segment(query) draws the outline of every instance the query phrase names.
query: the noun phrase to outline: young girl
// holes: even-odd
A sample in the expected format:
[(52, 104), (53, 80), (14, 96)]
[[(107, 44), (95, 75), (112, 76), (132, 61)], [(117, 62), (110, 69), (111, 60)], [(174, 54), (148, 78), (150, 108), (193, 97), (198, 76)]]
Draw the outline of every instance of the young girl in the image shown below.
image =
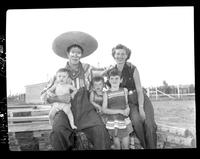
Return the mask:
[(106, 122), (106, 127), (113, 138), (115, 149), (129, 149), (129, 135), (133, 130), (130, 118), (128, 117), (130, 109), (128, 103), (128, 95), (127, 97), (128, 92), (126, 88), (120, 88), (119, 86), (122, 81), (121, 77), (120, 79), (121, 74), (117, 69), (113, 69), (108, 75), (108, 79), (111, 85), (111, 87), (108, 91), (104, 93), (103, 98), (103, 107), (102, 109), (103, 113), (107, 114), (108, 118)]
[[(71, 85), (71, 81), (68, 75), (68, 70), (64, 68), (60, 68), (56, 73), (56, 79), (53, 85), (49, 90), (48, 88), (47, 94), (50, 96), (57, 96), (61, 98), (61, 96), (66, 95), (70, 95), (73, 99), (77, 91), (77, 89), (73, 86)], [(53, 103), (53, 106), (50, 111), (49, 114), (50, 123), (53, 124), (53, 120), (55, 116), (55, 115), (59, 110), (63, 110), (66, 114), (67, 115), (72, 129), (77, 129), (77, 128), (74, 123), (74, 118), (71, 109), (71, 103), (59, 103), (55, 102), (57, 103)], [(70, 90), (74, 91), (70, 94)]]
[(103, 96), (104, 92), (103, 90), (104, 86), (104, 78), (101, 76), (97, 76), (93, 77), (91, 81), (91, 85), (89, 86), (91, 86), (90, 90), (91, 88), (90, 97), (90, 101), (93, 105), (95, 108), (97, 112), (101, 116), (102, 120), (104, 123), (105, 125), (106, 119), (106, 115), (102, 113)]

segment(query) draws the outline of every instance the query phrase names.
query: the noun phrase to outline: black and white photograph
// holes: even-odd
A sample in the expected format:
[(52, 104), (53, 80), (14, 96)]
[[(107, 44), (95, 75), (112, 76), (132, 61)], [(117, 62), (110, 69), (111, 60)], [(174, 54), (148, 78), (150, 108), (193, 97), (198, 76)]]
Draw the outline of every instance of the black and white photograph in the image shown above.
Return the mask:
[[(140, 149), (173, 149), (196, 148), (196, 112), (195, 89), (194, 10), (194, 6), (161, 6), (159, 7), (110, 7), (82, 8), (8, 9), (6, 13), (6, 73), (8, 141), (10, 151), (54, 151), (103, 150), (127, 150), (132, 151)], [(1, 57), (1, 62), (5, 61)]]

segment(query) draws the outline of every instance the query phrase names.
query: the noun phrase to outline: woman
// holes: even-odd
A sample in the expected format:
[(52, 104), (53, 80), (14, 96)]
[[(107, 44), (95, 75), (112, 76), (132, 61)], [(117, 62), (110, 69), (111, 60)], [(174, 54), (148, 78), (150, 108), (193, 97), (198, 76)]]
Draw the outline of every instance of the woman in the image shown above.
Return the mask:
[[(87, 89), (89, 88), (89, 84), (91, 77), (91, 71), (92, 67), (88, 64), (84, 64), (80, 62), (80, 59), (89, 55), (96, 50), (98, 45), (96, 40), (91, 36), (85, 33), (81, 32), (77, 32), (69, 32), (62, 34), (55, 39), (53, 43), (53, 49), (56, 54), (64, 58), (70, 59), (65, 66), (69, 71), (69, 75), (72, 80), (72, 84), (79, 90), (72, 101), (72, 110), (74, 117), (75, 125), (79, 128), (77, 129), (84, 132), (93, 145), (93, 149), (110, 149), (110, 138), (108, 133), (101, 119), (96, 112), (92, 104), (90, 103), (88, 98), (89, 96)], [(66, 114), (62, 111), (59, 111), (55, 116), (53, 123), (52, 130), (50, 137), (50, 141), (52, 145), (55, 150), (67, 150), (73, 147), (73, 143), (70, 137), (72, 133), (72, 130), (69, 124), (69, 121)], [(63, 98), (59, 99), (57, 97), (53, 97), (47, 96), (46, 92), (53, 84), (53, 79), (42, 93), (42, 100), (48, 103), (60, 102), (64, 102), (68, 103), (71, 98), (68, 96), (63, 96)]]
[[(137, 67), (127, 61), (130, 57), (131, 53), (130, 49), (123, 45), (120, 44), (118, 45), (112, 49), (112, 55), (115, 61), (116, 61), (116, 65), (112, 67), (119, 69), (117, 70), (121, 71), (121, 72), (122, 76), (121, 74), (123, 80), (120, 86), (128, 89), (129, 93), (130, 116), (136, 135), (140, 141), (143, 148), (154, 149), (156, 148), (157, 140), (156, 132), (157, 128), (156, 124), (154, 120), (154, 112), (152, 104), (148, 97), (142, 88), (139, 73)], [(111, 67), (108, 71), (108, 72), (114, 68)]]

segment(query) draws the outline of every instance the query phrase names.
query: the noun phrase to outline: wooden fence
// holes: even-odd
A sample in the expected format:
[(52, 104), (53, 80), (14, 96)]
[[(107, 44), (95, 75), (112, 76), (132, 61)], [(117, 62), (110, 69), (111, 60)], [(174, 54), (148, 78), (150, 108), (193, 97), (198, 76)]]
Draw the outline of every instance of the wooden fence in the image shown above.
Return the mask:
[(148, 88), (145, 90), (147, 90), (147, 94), (149, 98), (150, 96), (150, 99), (154, 99), (156, 100), (163, 99), (161, 100), (166, 99), (194, 99), (195, 97), (195, 93), (180, 93), (178, 90), (178, 93), (172, 93), (174, 94), (170, 93), (170, 94), (165, 93), (157, 88), (152, 89)]
[[(35, 106), (37, 105), (25, 106), (25, 105), (17, 108), (13, 106), (8, 106), (8, 125), (9, 143), (9, 147), (11, 151), (48, 151), (53, 150), (49, 140), (49, 135), (52, 128), (48, 120), (48, 114), (50, 109), (50, 105), (41, 105)], [(193, 135), (190, 130), (182, 128), (172, 127), (164, 125), (157, 123), (158, 128), (157, 131), (157, 135), (158, 139), (157, 148), (196, 148), (196, 141)], [(138, 139), (134, 133), (130, 140), (130, 149), (140, 149), (142, 148)]]

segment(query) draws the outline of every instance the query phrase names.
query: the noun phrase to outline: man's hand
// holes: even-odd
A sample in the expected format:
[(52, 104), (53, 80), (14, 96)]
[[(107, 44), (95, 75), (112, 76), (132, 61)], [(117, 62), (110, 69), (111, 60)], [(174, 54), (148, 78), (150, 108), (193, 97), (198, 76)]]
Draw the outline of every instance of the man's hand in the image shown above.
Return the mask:
[(63, 109), (62, 108), (60, 105), (55, 105), (54, 108), (56, 111), (57, 112)]
[(59, 96), (58, 97), (60, 101), (61, 102), (66, 103), (70, 103), (71, 97), (71, 95), (70, 94), (67, 94)]
[(98, 113), (102, 113), (102, 108), (100, 107), (96, 107)]

